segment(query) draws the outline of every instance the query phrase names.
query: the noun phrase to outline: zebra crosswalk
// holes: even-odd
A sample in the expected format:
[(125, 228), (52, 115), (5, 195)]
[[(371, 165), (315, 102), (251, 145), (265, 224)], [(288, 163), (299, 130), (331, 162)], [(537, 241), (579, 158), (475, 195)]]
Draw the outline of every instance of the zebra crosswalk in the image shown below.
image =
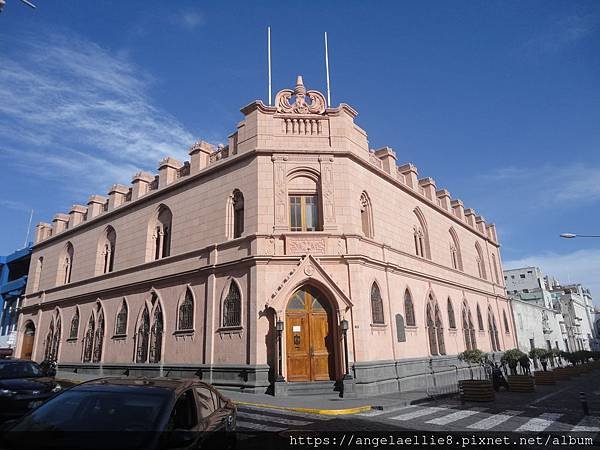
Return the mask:
[(289, 429), (298, 429), (315, 423), (324, 420), (315, 415), (298, 413), (291, 413), (275, 410), (267, 410), (249, 407), (238, 407), (237, 422), (237, 429), (240, 431), (258, 431), (277, 432)]

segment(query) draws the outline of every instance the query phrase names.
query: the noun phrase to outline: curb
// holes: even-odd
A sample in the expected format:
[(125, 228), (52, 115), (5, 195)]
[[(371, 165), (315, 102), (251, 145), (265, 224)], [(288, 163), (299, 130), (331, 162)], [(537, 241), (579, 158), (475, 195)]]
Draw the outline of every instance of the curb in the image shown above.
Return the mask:
[(309, 408), (289, 407), (285, 407), (276, 405), (262, 404), (239, 401), (234, 401), (235, 404), (245, 406), (250, 406), (263, 408), (307, 413), (335, 416), (340, 415), (349, 415), (372, 410), (372, 406), (368, 405), (358, 407), (342, 409), (325, 409)]

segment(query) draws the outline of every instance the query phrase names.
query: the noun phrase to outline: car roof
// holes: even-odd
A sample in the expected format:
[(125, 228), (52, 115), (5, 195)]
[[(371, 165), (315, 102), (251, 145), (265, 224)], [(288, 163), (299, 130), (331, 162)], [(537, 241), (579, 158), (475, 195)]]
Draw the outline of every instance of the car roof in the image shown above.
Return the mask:
[(78, 390), (96, 390), (100, 389), (109, 391), (114, 390), (118, 391), (130, 388), (160, 388), (173, 391), (176, 395), (192, 386), (203, 386), (208, 387), (208, 385), (196, 379), (176, 378), (169, 378), (163, 377), (159, 378), (137, 377), (104, 377), (85, 382), (72, 388)]

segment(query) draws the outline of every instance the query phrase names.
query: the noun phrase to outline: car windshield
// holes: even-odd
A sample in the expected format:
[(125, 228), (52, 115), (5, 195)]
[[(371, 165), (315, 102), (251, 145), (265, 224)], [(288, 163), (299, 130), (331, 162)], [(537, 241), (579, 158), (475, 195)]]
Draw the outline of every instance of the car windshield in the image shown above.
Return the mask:
[(41, 406), (15, 425), (11, 430), (16, 432), (47, 431), (69, 432), (76, 431), (92, 432), (119, 431), (130, 431), (134, 432), (155, 431), (162, 412), (165, 408), (171, 396), (172, 391), (163, 388), (151, 387), (145, 387), (138, 390), (116, 390), (112, 391), (100, 390), (74, 389), (66, 391), (50, 400)]
[(0, 362), (0, 379), (26, 378), (33, 377), (41, 377), (45, 375), (38, 364), (34, 362), (25, 361), (21, 362)]

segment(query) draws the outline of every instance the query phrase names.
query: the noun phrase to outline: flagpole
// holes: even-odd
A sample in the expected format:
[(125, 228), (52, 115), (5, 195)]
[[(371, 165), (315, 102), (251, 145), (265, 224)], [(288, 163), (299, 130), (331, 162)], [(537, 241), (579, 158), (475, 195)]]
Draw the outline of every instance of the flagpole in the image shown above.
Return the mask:
[(328, 43), (327, 32), (324, 33), (325, 51), (325, 60), (326, 70), (327, 92), (327, 106), (331, 108), (330, 86), (329, 66), (328, 49)]
[(33, 209), (31, 209), (29, 221), (27, 229), (27, 232), (23, 248), (27, 247), (28, 242), (29, 238), (30, 230), (32, 221), (33, 213), (34, 212)]
[(271, 61), (271, 29), (272, 28), (268, 27), (268, 90), (269, 106), (273, 105), (272, 104), (272, 94)]

